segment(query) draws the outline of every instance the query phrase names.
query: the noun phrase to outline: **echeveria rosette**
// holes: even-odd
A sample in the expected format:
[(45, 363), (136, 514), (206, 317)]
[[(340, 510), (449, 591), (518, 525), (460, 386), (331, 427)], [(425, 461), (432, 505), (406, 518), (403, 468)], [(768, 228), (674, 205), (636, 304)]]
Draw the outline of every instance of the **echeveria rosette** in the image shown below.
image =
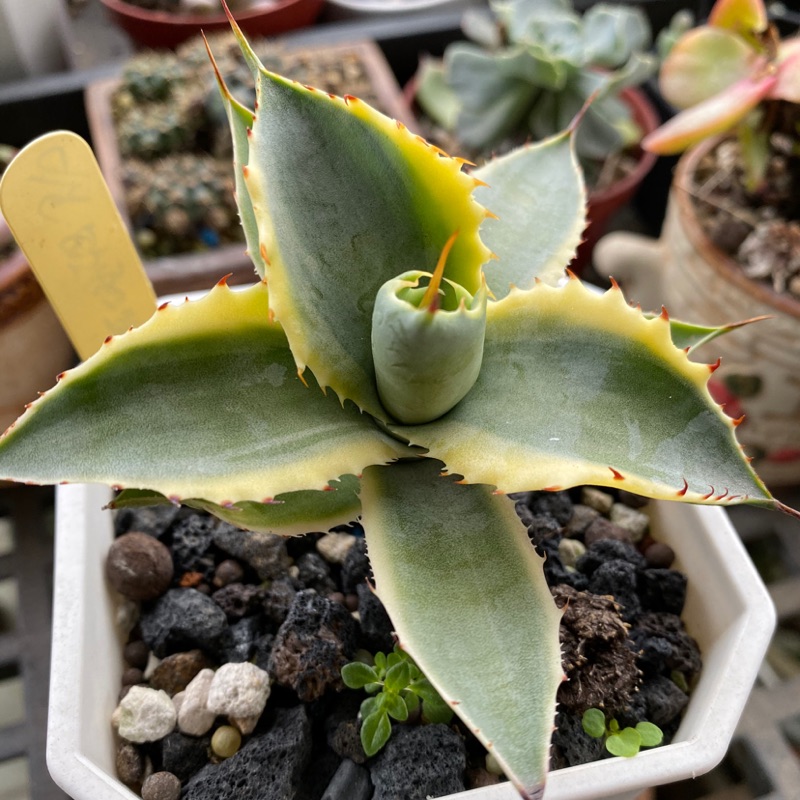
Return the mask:
[[(324, 527), (362, 512), (378, 590), (406, 647), (441, 695), (496, 755), (523, 796), (540, 796), (561, 668), (557, 618), (540, 564), (504, 491), (563, 488), (585, 482), (623, 486), (650, 496), (719, 504), (747, 502), (780, 508), (747, 464), (735, 440), (733, 425), (707, 395), (708, 366), (695, 364), (669, 340), (673, 330), (665, 319), (648, 319), (626, 305), (617, 289), (596, 297), (574, 280), (559, 289), (535, 280), (568, 262), (583, 228), (584, 191), (568, 133), (510, 155), (470, 177), (460, 165), (358, 100), (333, 98), (263, 70), (242, 38), (244, 53), (257, 74), (259, 105), (254, 115), (223, 92), (234, 128), (239, 197), (250, 250), (259, 253), (266, 282), (237, 293), (221, 284), (201, 300), (163, 308), (145, 325), (111, 341), (32, 405), (0, 442), (0, 476), (37, 482), (102, 481), (126, 488), (116, 502), (182, 501), (248, 527), (287, 533)], [(476, 383), (452, 410), (425, 424), (399, 425), (380, 400), (372, 356), (372, 317), (380, 287), (412, 271), (421, 285), (438, 271), (465, 309), (486, 307), (485, 339)], [(715, 330), (690, 328), (681, 332), (686, 346)], [(493, 218), (473, 197), (473, 189), (500, 218)], [(447, 259), (442, 250), (458, 230)]]
[[(796, 37), (779, 42), (775, 29), (769, 23), (762, 0), (716, 0), (707, 24), (688, 31), (676, 41), (662, 65), (659, 77), (660, 88), (666, 99), (682, 111), (642, 141), (643, 148), (659, 154), (678, 153), (710, 136), (738, 129), (744, 146), (760, 150), (767, 145), (753, 142), (753, 136), (759, 132), (760, 120), (753, 121), (752, 114), (766, 100), (782, 100), (794, 103), (800, 102), (800, 40)], [(752, 184), (758, 180), (757, 155), (754, 151), (748, 178)]]

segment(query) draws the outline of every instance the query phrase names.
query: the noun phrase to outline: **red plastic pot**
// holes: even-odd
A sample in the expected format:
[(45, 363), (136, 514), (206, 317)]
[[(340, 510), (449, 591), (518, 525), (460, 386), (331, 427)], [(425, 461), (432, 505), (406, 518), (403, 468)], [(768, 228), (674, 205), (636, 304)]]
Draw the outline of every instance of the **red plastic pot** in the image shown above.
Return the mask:
[[(229, 24), (224, 14), (182, 14), (144, 9), (121, 0), (100, 0), (116, 24), (120, 27), (140, 46), (152, 48), (173, 48), (202, 31), (207, 32), (229, 29)], [(234, 16), (245, 33), (252, 37), (272, 36), (313, 23), (321, 12), (325, 0), (277, 0), (266, 7), (234, 12)]]

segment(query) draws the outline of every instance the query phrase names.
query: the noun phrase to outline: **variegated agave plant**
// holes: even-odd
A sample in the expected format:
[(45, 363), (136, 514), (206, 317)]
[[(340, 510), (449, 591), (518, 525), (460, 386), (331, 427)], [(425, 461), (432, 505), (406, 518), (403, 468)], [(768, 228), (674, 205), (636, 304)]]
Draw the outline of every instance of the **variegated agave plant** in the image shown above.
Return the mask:
[(124, 489), (117, 503), (183, 502), (241, 526), (292, 535), (362, 517), (377, 587), (400, 639), (437, 689), (498, 759), (524, 798), (539, 797), (544, 783), (560, 668), (559, 619), (536, 555), (506, 493), (589, 483), (620, 487), (652, 497), (720, 505), (739, 503), (781, 508), (749, 466), (735, 439), (734, 428), (705, 388), (713, 366), (691, 362), (686, 351), (721, 330), (692, 328), (630, 308), (617, 288), (596, 296), (574, 279), (554, 287), (582, 234), (584, 193), (569, 131), (501, 158), (467, 176), (462, 165), (353, 97), (332, 97), (265, 71), (238, 30), (242, 50), (258, 81), (256, 115), (223, 91), (235, 139), (238, 200), (250, 252), (263, 281), (238, 293), (221, 282), (199, 301), (163, 307), (143, 326), (111, 340), (34, 403), (0, 441), (0, 474), (16, 480), (106, 482)]

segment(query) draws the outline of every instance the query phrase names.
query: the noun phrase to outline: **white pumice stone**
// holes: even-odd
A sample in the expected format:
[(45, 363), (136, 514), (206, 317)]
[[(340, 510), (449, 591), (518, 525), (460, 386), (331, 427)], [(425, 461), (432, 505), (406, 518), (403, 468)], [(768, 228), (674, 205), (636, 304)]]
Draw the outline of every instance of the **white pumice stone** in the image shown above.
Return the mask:
[(650, 520), (647, 515), (622, 503), (616, 503), (612, 506), (609, 517), (611, 521), (628, 531), (633, 542), (641, 541), (648, 529)]
[(143, 673), (145, 680), (149, 680), (155, 670), (161, 662), (161, 659), (154, 655), (152, 651), (148, 654), (148, 661)]
[(231, 725), (238, 729), (240, 733), (244, 736), (248, 735), (253, 732), (260, 718), (260, 714), (259, 716), (247, 717), (229, 717), (229, 721)]
[(202, 669), (187, 686), (183, 693), (183, 697), (177, 717), (178, 727), (182, 733), (193, 736), (202, 736), (210, 730), (214, 722), (216, 714), (207, 709), (209, 690), (214, 677), (214, 671), (210, 669)]
[(250, 662), (224, 664), (215, 673), (209, 691), (207, 705), (208, 710), (216, 714), (221, 714), (238, 719), (245, 718), (260, 717), (270, 693), (270, 681), (268, 673)]
[(612, 495), (592, 487), (583, 487), (581, 494), (581, 503), (595, 509), (604, 515), (608, 515), (614, 503), (614, 499)]
[(183, 703), (185, 696), (185, 690), (179, 692), (172, 696), (172, 701), (177, 715), (179, 716), (181, 707)]
[(120, 736), (130, 742), (141, 743), (161, 740), (175, 728), (176, 714), (172, 700), (166, 692), (142, 686), (132, 686), (117, 707), (111, 722), (116, 724)]
[(356, 537), (351, 534), (341, 532), (327, 533), (316, 542), (316, 548), (321, 556), (330, 563), (337, 564), (343, 564), (348, 553), (356, 541)]
[(581, 542), (575, 539), (569, 539), (565, 538), (560, 541), (557, 549), (562, 562), (567, 569), (574, 569), (578, 560), (586, 551), (585, 545)]

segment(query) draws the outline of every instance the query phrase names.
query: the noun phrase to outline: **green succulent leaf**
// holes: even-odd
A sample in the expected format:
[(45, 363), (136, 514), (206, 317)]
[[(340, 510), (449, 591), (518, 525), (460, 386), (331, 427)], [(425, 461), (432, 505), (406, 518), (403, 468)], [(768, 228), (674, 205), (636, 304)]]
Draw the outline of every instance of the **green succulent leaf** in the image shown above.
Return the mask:
[[(183, 505), (210, 513), (226, 522), (247, 530), (269, 532), (285, 536), (298, 536), (313, 530), (326, 530), (350, 522), (360, 514), (359, 481), (354, 475), (346, 475), (337, 480), (331, 480), (325, 490), (302, 490), (278, 495), (268, 503), (245, 501), (232, 505), (222, 505), (199, 498), (187, 498), (182, 500)], [(129, 489), (121, 492), (108, 506), (113, 509), (173, 503), (165, 495), (147, 490), (135, 490)]]
[(606, 740), (606, 748), (611, 755), (626, 757), (632, 757), (638, 754), (641, 746), (641, 738), (637, 730), (630, 728), (625, 728), (619, 732), (611, 734)]
[(415, 96), (416, 101), (425, 114), (446, 130), (453, 131), (456, 127), (461, 104), (458, 96), (447, 81), (443, 63), (439, 60), (428, 57), (422, 60), (417, 75), (417, 84)]
[(402, 697), (398, 694), (388, 692), (384, 695), (385, 701), (384, 706), (390, 717), (400, 722), (407, 721), (409, 712), (406, 704)]
[(425, 722), (433, 724), (449, 724), (453, 716), (453, 709), (446, 704), (437, 693), (436, 697), (423, 700), (422, 705), (422, 717)]
[(386, 674), (384, 683), (387, 691), (397, 693), (397, 694), (408, 686), (410, 675), (409, 664), (403, 660), (389, 667)]
[(724, 504), (746, 502), (775, 507), (775, 501), (747, 463), (735, 438), (733, 423), (712, 399), (706, 385), (711, 372), (708, 365), (694, 363), (670, 341), (670, 324), (662, 318), (648, 320), (638, 311), (628, 306), (618, 288), (597, 296), (573, 279), (558, 289), (541, 284), (529, 292), (515, 292), (489, 307), (483, 366), (474, 389), (445, 417), (423, 426), (397, 426), (398, 433), (424, 447), (471, 483), (488, 483), (505, 492), (596, 484), (624, 488), (646, 496), (691, 502)]
[[(366, 699), (360, 704), (360, 713), (363, 720), (380, 712), (381, 708), (380, 696), (374, 696)], [(380, 684), (378, 688), (382, 688)]]
[(652, 723), (646, 721), (638, 722), (635, 728), (640, 737), (642, 747), (652, 747), (660, 745), (663, 740), (663, 732), (659, 727)]
[(352, 662), (347, 664), (343, 667), (341, 672), (343, 682), (348, 688), (355, 689), (359, 689), (364, 688), (367, 684), (378, 681), (378, 677), (375, 668), (360, 662)]
[(255, 117), (254, 113), (238, 102), (229, 91), (206, 42), (207, 47), (231, 130), (233, 145), (233, 162), (237, 205), (247, 247), (247, 253), (253, 262), (258, 275), (263, 279), (265, 275), (266, 265), (261, 254), (257, 222), (244, 178), (244, 173), (249, 157), (248, 131), (252, 128)]
[(381, 750), (391, 736), (391, 724), (387, 710), (381, 710), (363, 718), (360, 736), (362, 745), (367, 756), (371, 757)]
[(494, 296), (499, 300), (507, 295), (512, 284), (521, 289), (532, 288), (537, 278), (552, 284), (564, 275), (564, 266), (570, 262), (575, 253), (585, 227), (586, 195), (582, 172), (575, 156), (572, 136), (566, 131), (547, 140), (521, 148), (491, 161), (472, 174), (488, 185), (475, 189), (475, 198), (498, 217), (486, 219), (481, 229), (482, 238), (499, 258), (487, 265), (487, 281)]
[(410, 715), (414, 713), (419, 709), (420, 703), (419, 697), (412, 691), (405, 691), (402, 696), (407, 709), (407, 713)]
[(585, 733), (594, 738), (601, 738), (605, 735), (606, 729), (605, 715), (600, 709), (594, 708), (590, 708), (585, 711), (582, 718), (582, 726)]
[(240, 292), (219, 284), (203, 299), (178, 306), (165, 305), (143, 326), (107, 342), (95, 356), (64, 375), (57, 386), (38, 399), (0, 441), (0, 476), (35, 482), (75, 481), (112, 483), (121, 487), (151, 489), (172, 498), (202, 498), (221, 507), (250, 500), (265, 503), (286, 492), (325, 488), (331, 476), (360, 473), (367, 464), (390, 461), (408, 450), (383, 433), (352, 404), (342, 408), (336, 397), (327, 397), (314, 385), (306, 387), (296, 375), (293, 358), (279, 324), (269, 321), (267, 286), (259, 284)]
[[(494, 495), (488, 486), (461, 486), (440, 475), (441, 463), (425, 459), (380, 468), (375, 466), (364, 471), (362, 492), (363, 518), (378, 594), (392, 619), (401, 647), (412, 656), (432, 685), (482, 742), (492, 748), (514, 784), (531, 794), (544, 780), (553, 720), (555, 692), (562, 678), (558, 629), (560, 617), (543, 577), (542, 564), (509, 500)], [(464, 636), (466, 630), (482, 631), (480, 636)]]
[(249, 139), (249, 158), (245, 179), (257, 221), (270, 289), (270, 307), (283, 326), (299, 370), (309, 367), (319, 382), (378, 418), (387, 418), (377, 395), (370, 342), (373, 305), (379, 288), (386, 281), (410, 269), (432, 271), (448, 238), (458, 229), (459, 235), (448, 260), (445, 276), (474, 294), (480, 287), (480, 268), (489, 255), (477, 232), (486, 212), (470, 196), (476, 182), (460, 171), (462, 162), (448, 157), (356, 98), (337, 98), (290, 81), (260, 68), (257, 83), (258, 110)]

